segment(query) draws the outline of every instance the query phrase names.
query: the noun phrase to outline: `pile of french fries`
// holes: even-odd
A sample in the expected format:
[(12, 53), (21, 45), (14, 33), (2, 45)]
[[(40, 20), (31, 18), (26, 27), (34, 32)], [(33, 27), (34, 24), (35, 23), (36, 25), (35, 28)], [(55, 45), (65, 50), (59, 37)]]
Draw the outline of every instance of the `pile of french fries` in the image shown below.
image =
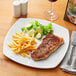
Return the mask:
[(36, 50), (37, 46), (36, 48), (36, 42), (34, 36), (30, 37), (29, 37), (23, 32), (20, 33), (16, 33), (12, 35), (12, 43), (9, 43), (8, 45), (15, 54), (19, 54), (23, 56), (24, 57), (28, 57), (29, 59), (30, 55), (29, 57), (30, 51), (32, 51)]

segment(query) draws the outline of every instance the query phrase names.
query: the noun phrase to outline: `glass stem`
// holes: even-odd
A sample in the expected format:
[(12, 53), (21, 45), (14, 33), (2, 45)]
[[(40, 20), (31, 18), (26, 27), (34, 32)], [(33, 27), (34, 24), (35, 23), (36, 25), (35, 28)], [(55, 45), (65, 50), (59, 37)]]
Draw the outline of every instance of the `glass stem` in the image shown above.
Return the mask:
[(54, 15), (53, 10), (53, 2), (51, 2), (51, 7), (49, 16), (50, 14), (51, 16)]
[(51, 2), (51, 10), (53, 10), (53, 2)]

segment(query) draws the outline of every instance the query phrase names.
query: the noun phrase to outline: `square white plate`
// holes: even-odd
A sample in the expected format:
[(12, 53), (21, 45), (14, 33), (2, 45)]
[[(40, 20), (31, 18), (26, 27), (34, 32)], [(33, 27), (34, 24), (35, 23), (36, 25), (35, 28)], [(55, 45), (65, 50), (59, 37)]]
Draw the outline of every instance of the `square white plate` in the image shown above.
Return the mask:
[[(8, 32), (5, 38), (3, 49), (3, 52), (5, 56), (6, 56), (10, 59), (14, 61), (23, 65), (25, 65), (31, 67), (45, 69), (54, 68), (61, 62), (65, 55), (67, 51), (69, 43), (69, 34), (68, 30), (54, 23), (52, 23), (53, 28), (54, 32), (54, 34), (60, 37), (63, 37), (64, 39), (64, 44), (53, 53), (46, 59), (45, 60), (37, 61), (33, 61), (32, 58), (28, 59), (29, 58), (25, 58), (19, 55), (14, 54), (13, 51), (12, 52), (8, 46), (8, 42), (9, 44), (12, 40), (12, 34), (14, 34), (16, 32), (21, 32), (21, 28), (26, 26), (30, 21), (35, 21), (36, 20), (40, 22), (41, 24), (46, 25), (51, 21), (42, 20), (38, 19), (26, 18), (20, 18), (11, 28)], [(36, 40), (38, 44), (38, 46), (41, 42), (41, 41)]]

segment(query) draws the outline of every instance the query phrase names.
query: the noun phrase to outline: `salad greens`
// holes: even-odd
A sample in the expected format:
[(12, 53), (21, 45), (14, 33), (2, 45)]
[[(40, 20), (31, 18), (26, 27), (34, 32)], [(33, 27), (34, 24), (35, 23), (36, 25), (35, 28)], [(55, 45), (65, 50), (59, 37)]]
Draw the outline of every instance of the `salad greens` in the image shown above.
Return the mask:
[(27, 32), (27, 29), (24, 27), (20, 29), (24, 32)]
[(35, 38), (36, 36), (37, 39), (41, 39), (43, 35), (47, 35), (49, 33), (53, 33), (52, 24), (50, 22), (48, 25), (44, 26), (37, 21), (33, 22), (32, 20), (31, 22), (29, 22), (28, 26), (22, 28), (20, 29), (24, 32), (27, 32), (28, 30), (28, 35), (31, 37), (33, 34)]

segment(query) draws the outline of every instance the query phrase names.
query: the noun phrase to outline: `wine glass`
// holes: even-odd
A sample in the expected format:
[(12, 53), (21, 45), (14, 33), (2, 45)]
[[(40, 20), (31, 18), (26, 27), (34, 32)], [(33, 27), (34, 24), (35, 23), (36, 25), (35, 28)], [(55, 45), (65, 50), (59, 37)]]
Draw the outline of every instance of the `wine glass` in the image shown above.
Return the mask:
[(58, 0), (49, 0), (51, 3), (51, 9), (44, 11), (44, 15), (46, 19), (53, 21), (57, 19), (58, 19), (58, 15), (56, 11), (54, 10), (53, 9), (53, 3), (57, 1)]

